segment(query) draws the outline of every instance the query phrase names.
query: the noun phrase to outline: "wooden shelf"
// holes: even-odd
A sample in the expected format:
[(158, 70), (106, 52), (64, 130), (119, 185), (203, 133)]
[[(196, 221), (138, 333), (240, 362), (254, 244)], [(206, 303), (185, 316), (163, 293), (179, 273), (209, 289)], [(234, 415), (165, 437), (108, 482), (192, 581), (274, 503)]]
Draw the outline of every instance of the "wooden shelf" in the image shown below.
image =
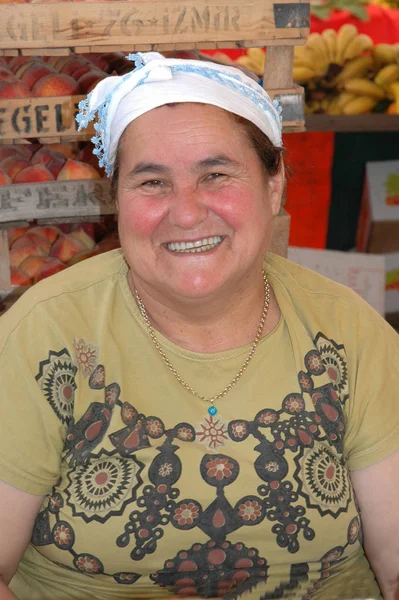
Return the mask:
[(307, 115), (305, 120), (306, 126), (306, 131), (311, 132), (323, 131), (344, 132), (356, 132), (399, 131), (399, 115), (378, 114), (369, 114), (350, 116), (340, 115), (336, 116), (320, 114)]

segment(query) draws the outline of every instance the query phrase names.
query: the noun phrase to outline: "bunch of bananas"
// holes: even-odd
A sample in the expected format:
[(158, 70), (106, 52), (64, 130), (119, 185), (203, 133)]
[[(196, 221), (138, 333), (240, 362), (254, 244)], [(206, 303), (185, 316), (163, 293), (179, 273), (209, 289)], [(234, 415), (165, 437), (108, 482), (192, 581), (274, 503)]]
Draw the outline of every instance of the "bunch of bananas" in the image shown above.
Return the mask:
[(309, 80), (326, 77), (337, 72), (337, 67), (358, 56), (363, 52), (370, 50), (373, 45), (371, 38), (365, 34), (359, 34), (357, 29), (354, 25), (348, 24), (344, 24), (340, 29), (338, 34), (332, 29), (326, 29), (321, 34), (315, 33), (311, 33), (308, 38), (306, 45), (302, 46), (296, 46), (294, 53), (294, 80), (301, 84), (306, 84)]
[(295, 48), (294, 71), (294, 80), (305, 86), (306, 113), (325, 113), (333, 115), (353, 115), (371, 112), (382, 112), (399, 113), (399, 45), (379, 44), (373, 46), (372, 40), (366, 34), (358, 34), (357, 28), (350, 24), (344, 24), (337, 33), (329, 28), (320, 34), (311, 34), (305, 46)]

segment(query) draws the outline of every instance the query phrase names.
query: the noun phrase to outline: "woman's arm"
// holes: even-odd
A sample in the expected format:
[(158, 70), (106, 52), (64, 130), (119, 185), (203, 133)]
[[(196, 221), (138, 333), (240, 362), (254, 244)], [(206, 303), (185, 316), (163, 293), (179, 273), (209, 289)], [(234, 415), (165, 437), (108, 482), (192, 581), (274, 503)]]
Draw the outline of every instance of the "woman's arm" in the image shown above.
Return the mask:
[(1, 481), (0, 482), (0, 600), (14, 600), (15, 596), (7, 587), (14, 574), (31, 537), (35, 519), (43, 502), (44, 497), (30, 494), (17, 489)]
[(371, 466), (351, 472), (351, 479), (361, 512), (361, 517), (364, 539), (364, 547), (369, 561), (379, 584), (384, 600), (399, 600), (399, 594), (399, 449), (387, 458)]

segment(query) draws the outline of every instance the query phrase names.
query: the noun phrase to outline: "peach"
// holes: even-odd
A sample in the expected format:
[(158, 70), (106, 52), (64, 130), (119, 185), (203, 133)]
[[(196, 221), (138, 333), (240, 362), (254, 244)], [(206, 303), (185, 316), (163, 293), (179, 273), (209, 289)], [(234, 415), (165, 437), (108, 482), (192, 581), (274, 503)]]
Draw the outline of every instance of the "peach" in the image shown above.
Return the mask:
[(64, 159), (65, 161), (65, 157), (60, 153), (53, 149), (48, 146), (42, 146), (32, 157), (31, 161), (32, 165), (40, 163), (47, 166), (49, 162), (55, 158)]
[(67, 263), (74, 255), (88, 250), (83, 242), (75, 237), (68, 234), (61, 234), (53, 245), (50, 252), (50, 256), (56, 258), (62, 262)]
[[(74, 57), (70, 55), (66, 55), (68, 56), (64, 56), (58, 57), (58, 59), (53, 67), (57, 73), (61, 73), (62, 68), (71, 61)], [(65, 73), (68, 74), (69, 76), (69, 73)]]
[(12, 183), (12, 179), (11, 178), (6, 171), (0, 168), (0, 185), (8, 185)]
[(11, 283), (12, 285), (21, 286), (28, 286), (32, 285), (33, 282), (31, 277), (18, 267), (13, 267), (13, 265), (10, 269), (10, 275)]
[(4, 81), (0, 82), (0, 99), (17, 98), (22, 98), (33, 97), (28, 87), (20, 81)]
[(0, 81), (14, 81), (17, 79), (15, 75), (8, 69), (1, 67), (0, 68)]
[(19, 155), (15, 155), (1, 160), (0, 165), (1, 169), (5, 171), (9, 176), (13, 181), (17, 174), (22, 170), (29, 166), (29, 161)]
[(35, 256), (29, 256), (22, 261), (19, 268), (30, 277), (33, 278), (36, 273), (42, 265), (48, 261), (48, 256), (39, 256), (33, 255)]
[(60, 56), (47, 56), (45, 60), (49, 66), (55, 69), (56, 64), (64, 57)]
[(26, 144), (22, 144), (18, 145), (18, 151), (25, 157), (29, 160), (31, 160), (32, 156), (40, 149), (41, 145), (36, 143), (28, 143)]
[(92, 62), (95, 66), (108, 74), (115, 70), (117, 70), (122, 67), (125, 61), (124, 53), (120, 52), (110, 52), (94, 56), (92, 59)]
[(35, 255), (45, 256), (46, 253), (33, 237), (25, 239), (26, 234), (19, 238), (13, 243), (11, 248), (9, 252), (10, 266), (14, 266), (18, 267), (28, 256)]
[(51, 144), (47, 146), (50, 150), (63, 155), (66, 158), (70, 158), (74, 159), (78, 153), (77, 144), (73, 142), (69, 143), (61, 143)]
[(101, 177), (97, 170), (90, 165), (89, 164), (71, 159), (68, 159), (63, 167), (59, 173), (57, 177), (57, 181), (64, 180), (93, 179), (98, 179)]
[(60, 229), (55, 226), (45, 225), (42, 226), (36, 226), (29, 229), (30, 233), (40, 236), (48, 240), (52, 244), (54, 243), (61, 233)]
[(43, 165), (37, 164), (38, 165), (29, 166), (21, 170), (14, 179), (14, 183), (30, 183), (48, 181), (54, 181), (54, 178), (50, 171)]
[(30, 89), (31, 89), (37, 81), (46, 75), (56, 72), (44, 62), (32, 62), (34, 63), (28, 64), (26, 69), (20, 78), (23, 83)]
[(43, 146), (39, 151), (34, 154), (31, 161), (32, 165), (43, 164), (50, 172), (55, 179), (59, 172), (65, 163), (66, 159), (62, 154), (52, 150), (50, 150), (48, 146)]
[(77, 82), (79, 86), (79, 93), (85, 94), (89, 92), (90, 88), (98, 83), (98, 82), (106, 77), (105, 73), (98, 69), (93, 68), (78, 79)]
[[(40, 235), (36, 232), (31, 229), (19, 240), (24, 241), (31, 240), (47, 255), (49, 255), (52, 244), (47, 238)], [(18, 240), (16, 240), (12, 247), (18, 246)]]
[(25, 62), (21, 65), (17, 69), (13, 71), (15, 75), (16, 78), (21, 79), (21, 78), (27, 69), (35, 62), (38, 62), (39, 59), (36, 59), (36, 61), (34, 57), (30, 57), (30, 60)]
[(7, 158), (11, 156), (18, 155), (19, 157), (24, 156), (24, 145), (15, 145), (7, 144), (5, 145), (0, 145), (0, 161), (5, 158)]
[(10, 249), (14, 241), (22, 236), (29, 230), (29, 226), (24, 226), (26, 227), (19, 227), (12, 229), (7, 230), (8, 242), (9, 247)]
[(72, 77), (62, 74), (53, 74), (51, 73), (40, 78), (32, 87), (32, 94), (37, 97), (45, 97), (56, 96), (73, 95), (78, 93), (78, 84)]
[(48, 258), (44, 264), (39, 268), (34, 277), (34, 284), (41, 280), (65, 269), (67, 266), (55, 258)]
[(8, 63), (8, 67), (14, 74), (19, 68), (19, 67), (26, 63), (32, 62), (33, 58), (30, 56), (15, 56), (17, 57), (12, 57)]
[(95, 242), (93, 238), (89, 235), (81, 228), (76, 230), (75, 230), (70, 233), (69, 236), (79, 240), (80, 241), (85, 245), (87, 250), (91, 250), (95, 247)]
[(89, 142), (79, 153), (77, 158), (78, 160), (90, 165), (99, 173), (100, 177), (104, 177), (106, 176), (104, 168), (100, 167), (98, 161), (97, 157), (93, 153), (93, 145)]
[(64, 63), (59, 70), (59, 72), (68, 75), (73, 76), (74, 72), (79, 69), (83, 67), (88, 67), (90, 70), (90, 65), (86, 59), (78, 57), (73, 57), (69, 59), (69, 61)]
[(88, 251), (77, 254), (71, 258), (68, 262), (68, 266), (71, 266), (80, 262), (88, 258), (92, 257), (101, 253), (100, 249), (96, 248), (92, 248), (94, 249)]
[(77, 80), (85, 74), (89, 72), (92, 68), (93, 67), (89, 64), (84, 64), (86, 65), (83, 65), (74, 71), (71, 76), (76, 80)]

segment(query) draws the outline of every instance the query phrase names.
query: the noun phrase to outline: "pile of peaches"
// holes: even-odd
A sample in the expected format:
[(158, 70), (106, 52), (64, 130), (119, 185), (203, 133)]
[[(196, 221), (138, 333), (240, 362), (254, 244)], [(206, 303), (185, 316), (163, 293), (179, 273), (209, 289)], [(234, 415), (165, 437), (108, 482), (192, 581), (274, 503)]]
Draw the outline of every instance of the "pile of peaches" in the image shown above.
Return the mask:
[(60, 144), (44, 145), (32, 143), (33, 144), (0, 145), (0, 185), (8, 185), (14, 183), (35, 183), (49, 181), (59, 181), (85, 179), (98, 179), (104, 176), (104, 170), (99, 167), (96, 157), (92, 153), (93, 146), (90, 142), (79, 149), (77, 144), (72, 143), (66, 144)]
[(42, 58), (32, 56), (0, 57), (0, 99), (12, 98), (49, 97), (86, 94), (90, 92), (100, 80), (112, 73), (120, 75), (134, 69), (134, 63), (125, 59), (124, 54), (119, 52), (99, 54), (71, 54), (67, 56), (53, 56)]
[(117, 233), (104, 222), (95, 222), (97, 223), (63, 224), (57, 226), (43, 225), (34, 225), (12, 229), (8, 231), (8, 236), (11, 284), (18, 286), (29, 286), (43, 279), (85, 259), (120, 246)]

